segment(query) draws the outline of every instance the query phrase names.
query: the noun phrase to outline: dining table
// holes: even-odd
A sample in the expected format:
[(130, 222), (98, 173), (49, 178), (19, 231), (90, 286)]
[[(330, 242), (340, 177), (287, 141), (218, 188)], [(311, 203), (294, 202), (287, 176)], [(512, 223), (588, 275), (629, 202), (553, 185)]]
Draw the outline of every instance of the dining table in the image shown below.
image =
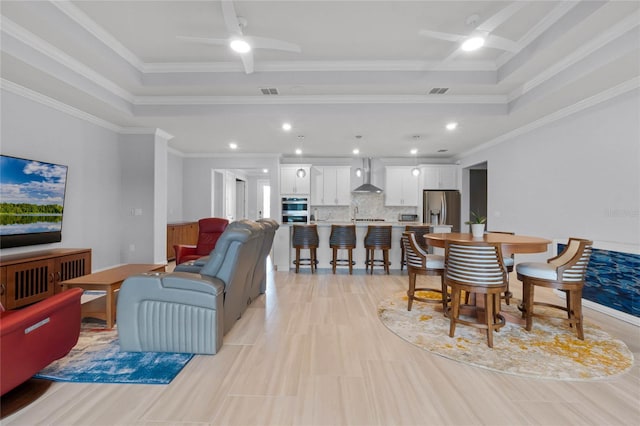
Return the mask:
[[(552, 241), (541, 237), (527, 236), (504, 233), (493, 233), (487, 232), (481, 237), (474, 237), (472, 233), (428, 233), (424, 235), (425, 240), (428, 246), (440, 248), (445, 248), (446, 241), (463, 242), (482, 241), (492, 243), (500, 243), (503, 258), (509, 257), (513, 254), (525, 254), (546, 252)], [(523, 324), (523, 320), (518, 316), (502, 313), (506, 320), (515, 323)], [(480, 300), (477, 300), (477, 314), (480, 319), (484, 314), (484, 307)]]
[(482, 238), (478, 237), (474, 237), (471, 233), (428, 233), (424, 235), (427, 245), (433, 247), (444, 248), (447, 241), (461, 242), (482, 241), (492, 243), (500, 243), (503, 257), (508, 257), (514, 254), (536, 253), (547, 252), (548, 246), (552, 241), (544, 238), (503, 233), (489, 233), (484, 234)]

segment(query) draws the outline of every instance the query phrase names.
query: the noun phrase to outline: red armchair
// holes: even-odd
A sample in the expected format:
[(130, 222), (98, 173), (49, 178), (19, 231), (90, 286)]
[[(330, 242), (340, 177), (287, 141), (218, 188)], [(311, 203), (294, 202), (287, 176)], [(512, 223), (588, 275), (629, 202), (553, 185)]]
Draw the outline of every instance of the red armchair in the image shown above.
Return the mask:
[(199, 232), (198, 241), (196, 246), (190, 245), (174, 245), (176, 257), (176, 265), (192, 260), (209, 255), (214, 248), (220, 236), (226, 228), (229, 222), (227, 219), (219, 218), (203, 218), (198, 221), (199, 227)]
[(0, 395), (3, 395), (27, 380), (52, 362), (67, 355), (76, 344), (80, 333), (81, 317), (81, 308), (80, 301), (83, 291), (79, 288), (73, 288), (19, 310), (0, 312), (0, 369), (2, 373), (0, 380)]

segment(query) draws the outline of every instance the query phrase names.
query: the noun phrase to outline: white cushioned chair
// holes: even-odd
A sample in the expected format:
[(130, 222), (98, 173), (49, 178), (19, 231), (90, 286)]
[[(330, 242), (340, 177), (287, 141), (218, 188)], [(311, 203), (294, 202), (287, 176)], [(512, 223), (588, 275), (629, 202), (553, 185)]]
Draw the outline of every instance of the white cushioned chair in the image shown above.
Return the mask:
[[(562, 310), (567, 312), (569, 326), (574, 328), (579, 339), (584, 340), (582, 309), (582, 292), (588, 264), (592, 250), (592, 241), (578, 238), (570, 238), (564, 250), (557, 256), (547, 260), (547, 263), (536, 263), (532, 262), (520, 263), (516, 266), (517, 276), (523, 283), (523, 301), (521, 307), (522, 315), (525, 320), (525, 330), (530, 331), (532, 327), (533, 309), (534, 305), (546, 306)], [(556, 304), (534, 301), (534, 290), (535, 286), (551, 288), (566, 292), (566, 307)], [(542, 314), (534, 314), (538, 316)]]
[[(408, 311), (411, 311), (414, 300), (430, 303), (436, 303), (441, 302), (443, 307), (443, 313), (446, 313), (447, 306), (449, 301), (447, 288), (442, 277), (444, 270), (444, 257), (440, 255), (428, 254), (418, 243), (415, 231), (405, 231), (402, 235), (402, 243), (404, 250), (409, 280), (409, 287), (407, 292), (408, 300)], [(416, 283), (417, 275), (437, 275), (441, 277), (441, 289), (422, 287), (416, 289)], [(416, 291), (433, 291), (441, 294), (441, 300), (423, 298), (414, 296)]]
[[(507, 272), (503, 262), (500, 243), (488, 243), (479, 241), (459, 242), (447, 241), (445, 247), (445, 270), (444, 274), (445, 284), (451, 287), (450, 331), (449, 336), (454, 337), (456, 324), (458, 323), (486, 330), (488, 347), (493, 348), (493, 332), (505, 325), (505, 319), (500, 313), (501, 294), (506, 290), (507, 280)], [(473, 293), (484, 296), (485, 314), (477, 321), (460, 319), (461, 294), (463, 290), (467, 293)]]

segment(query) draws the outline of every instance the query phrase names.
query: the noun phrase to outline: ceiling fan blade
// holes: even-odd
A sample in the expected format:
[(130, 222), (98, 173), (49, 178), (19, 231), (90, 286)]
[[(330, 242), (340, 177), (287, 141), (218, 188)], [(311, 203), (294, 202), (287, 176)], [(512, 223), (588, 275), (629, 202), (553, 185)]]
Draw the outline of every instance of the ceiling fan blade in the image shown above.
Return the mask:
[(493, 35), (489, 35), (486, 39), (485, 46), (499, 49), (515, 53), (520, 52), (521, 48), (519, 44), (508, 39), (499, 36)]
[(240, 55), (244, 68), (246, 74), (250, 74), (253, 73), (254, 69), (253, 53), (252, 52), (248, 52)]
[(180, 40), (192, 43), (195, 43), (211, 45), (228, 45), (229, 41), (228, 39), (207, 38), (203, 37), (179, 36), (175, 37)]
[(236, 13), (234, 5), (232, 0), (221, 0), (221, 4), (222, 8), (223, 16), (227, 29), (231, 35), (239, 36), (243, 35), (240, 23)]
[(514, 1), (506, 7), (502, 9), (482, 23), (475, 29), (483, 32), (489, 33), (493, 31), (502, 24), (506, 21), (523, 7), (525, 6), (526, 2), (518, 1)]
[(247, 36), (246, 35), (245, 40), (250, 43), (253, 48), (270, 49), (286, 51), (300, 53), (301, 49), (299, 45), (292, 43), (275, 39), (261, 37)]
[(466, 36), (454, 34), (435, 31), (429, 30), (420, 30), (419, 33), (420, 35), (435, 38), (454, 42), (458, 42), (464, 40)]

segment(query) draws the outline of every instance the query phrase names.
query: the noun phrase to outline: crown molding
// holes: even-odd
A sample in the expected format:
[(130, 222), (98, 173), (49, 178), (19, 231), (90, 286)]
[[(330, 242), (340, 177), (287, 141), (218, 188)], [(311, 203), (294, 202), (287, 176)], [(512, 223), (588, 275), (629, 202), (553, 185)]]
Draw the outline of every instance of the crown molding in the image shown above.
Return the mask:
[(640, 77), (635, 77), (620, 84), (577, 102), (545, 116), (495, 138), (477, 146), (472, 149), (458, 155), (454, 158), (461, 159), (504, 142), (511, 140), (516, 137), (527, 133), (544, 126), (582, 111), (631, 91), (640, 89)]
[[(263, 62), (255, 65), (255, 72), (323, 72), (336, 71), (340, 72), (359, 71), (379, 71), (383, 72), (404, 71), (414, 71), (418, 72), (427, 71), (497, 71), (497, 65), (491, 61), (479, 61), (473, 62), (469, 61), (459, 62), (442, 67), (441, 61), (380, 61), (293, 61)], [(168, 73), (233, 72), (244, 71), (240, 62), (184, 62), (182, 63), (144, 63), (142, 68), (147, 74), (162, 73)]]
[(134, 105), (141, 106), (175, 106), (198, 105), (270, 105), (291, 104), (295, 105), (314, 104), (495, 104), (499, 105), (508, 103), (506, 96), (496, 95), (463, 96), (449, 95), (441, 95), (437, 97), (432, 97), (428, 95), (314, 95), (312, 96), (279, 96), (275, 97), (255, 96), (141, 96), (134, 99)]
[(168, 141), (174, 138), (175, 136), (159, 128), (153, 128), (131, 127), (122, 127), (119, 132), (120, 134), (135, 135), (151, 135)]
[(543, 71), (507, 95), (508, 103), (520, 97), (561, 73), (573, 65), (586, 58), (616, 39), (622, 36), (640, 25), (640, 10), (626, 17), (617, 24), (571, 53)]
[[(80, 75), (100, 87), (120, 98), (130, 103), (133, 101), (134, 96), (129, 92), (105, 77), (59, 49), (25, 29), (4, 16), (1, 16), (0, 25), (0, 31), (12, 37), (75, 73)], [(43, 72), (50, 73), (50, 71), (42, 70)]]
[(51, 108), (71, 116), (119, 134), (135, 134), (139, 135), (146, 134), (153, 135), (168, 141), (174, 138), (170, 133), (158, 128), (123, 127), (97, 117), (57, 100), (3, 78), (0, 78), (0, 89), (9, 92)]
[(580, 2), (562, 2), (531, 28), (517, 43), (521, 47), (517, 53), (506, 52), (498, 57), (496, 61), (496, 65), (498, 69), (504, 65), (514, 56), (524, 49), (565, 15)]
[(30, 100), (36, 102), (54, 109), (74, 117), (118, 133), (122, 131), (121, 127), (115, 124), (102, 119), (47, 96), (0, 77), (0, 88)]
[(141, 59), (123, 45), (107, 31), (93, 20), (80, 9), (68, 0), (49, 0), (50, 3), (88, 32), (94, 37), (112, 50), (140, 72), (143, 72), (145, 65)]
[(275, 159), (279, 159), (283, 156), (281, 154), (265, 153), (185, 153), (175, 150), (179, 155), (184, 158), (214, 158), (218, 159), (223, 158), (239, 159), (237, 158), (250, 159), (266, 159), (271, 158)]

